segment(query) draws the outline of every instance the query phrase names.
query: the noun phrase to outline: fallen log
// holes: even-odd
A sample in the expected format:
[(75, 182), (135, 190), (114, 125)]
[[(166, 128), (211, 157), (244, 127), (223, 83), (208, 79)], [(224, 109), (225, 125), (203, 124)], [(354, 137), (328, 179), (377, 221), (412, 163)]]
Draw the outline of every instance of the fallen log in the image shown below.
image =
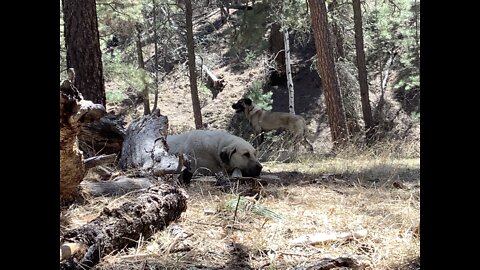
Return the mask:
[(95, 182), (91, 181), (83, 181), (79, 184), (82, 188), (82, 191), (92, 196), (111, 196), (122, 195), (135, 190), (146, 189), (154, 185), (154, 180), (146, 177), (142, 178), (132, 178), (120, 176), (110, 181), (99, 181)]
[(216, 76), (207, 66), (203, 65), (202, 66), (202, 70), (205, 71), (205, 74), (207, 78), (207, 86), (215, 88), (217, 90), (221, 91), (224, 87), (224, 79), (221, 79)]
[(68, 78), (61, 83), (60, 88), (60, 200), (62, 204), (67, 204), (75, 200), (79, 193), (79, 184), (85, 175), (86, 171), (83, 161), (82, 153), (78, 146), (77, 137), (80, 131), (80, 126), (85, 122), (94, 121), (103, 115), (105, 111), (104, 105), (94, 104), (90, 101), (86, 101), (78, 90), (74, 85), (75, 73), (73, 69), (68, 69)]
[[(111, 209), (105, 208), (99, 216), (87, 224), (65, 233), (61, 238), (61, 258), (65, 259), (60, 264), (60, 269), (89, 269), (99, 262), (103, 256), (122, 249), (136, 245), (139, 237), (148, 238), (158, 231), (163, 229), (181, 216), (181, 213), (185, 211), (187, 206), (187, 196), (182, 190), (167, 184), (162, 185), (150, 187), (145, 193), (115, 209)], [(62, 248), (71, 252), (74, 256), (70, 256), (62, 252)], [(77, 248), (69, 248), (73, 246)]]
[(117, 115), (107, 114), (102, 117), (97, 121), (92, 122), (92, 121), (82, 123), (78, 136), (80, 149), (83, 151), (85, 157), (91, 157), (103, 154), (115, 154), (119, 155), (121, 151), (125, 134), (124, 122)]

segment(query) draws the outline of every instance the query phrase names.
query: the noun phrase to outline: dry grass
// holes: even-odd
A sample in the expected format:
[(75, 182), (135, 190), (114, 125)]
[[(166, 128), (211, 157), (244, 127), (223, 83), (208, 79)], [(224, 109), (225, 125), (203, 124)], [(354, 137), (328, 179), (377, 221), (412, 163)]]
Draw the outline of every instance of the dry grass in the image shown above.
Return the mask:
[[(305, 265), (326, 258), (350, 257), (362, 262), (366, 269), (419, 269), (420, 242), (417, 232), (420, 218), (419, 209), (419, 158), (403, 158), (390, 154), (390, 148), (383, 152), (361, 151), (340, 153), (334, 157), (327, 158), (300, 156), (299, 162), (291, 163), (268, 162), (264, 164), (264, 174), (275, 174), (282, 179), (276, 183), (271, 183), (262, 190), (262, 196), (257, 200), (251, 200), (252, 204), (264, 207), (282, 216), (282, 220), (276, 220), (257, 214), (250, 208), (239, 208), (235, 217), (235, 209), (226, 205), (236, 201), (240, 192), (246, 189), (244, 185), (234, 188), (229, 192), (220, 191), (204, 178), (194, 182), (186, 190), (189, 195), (188, 209), (177, 222), (164, 231), (160, 231), (150, 239), (142, 239), (136, 247), (128, 248), (116, 254), (107, 255), (97, 269), (196, 269), (200, 268), (221, 269), (287, 269), (291, 267)], [(105, 206), (114, 207), (126, 201), (131, 195), (118, 198), (93, 198), (86, 204), (71, 207), (64, 216), (70, 220), (66, 230), (83, 224), (96, 217)], [(365, 238), (346, 241), (332, 241), (315, 245), (306, 244), (298, 246), (289, 243), (294, 239), (303, 235), (321, 232), (337, 233), (353, 231), (366, 228), (368, 233)]]

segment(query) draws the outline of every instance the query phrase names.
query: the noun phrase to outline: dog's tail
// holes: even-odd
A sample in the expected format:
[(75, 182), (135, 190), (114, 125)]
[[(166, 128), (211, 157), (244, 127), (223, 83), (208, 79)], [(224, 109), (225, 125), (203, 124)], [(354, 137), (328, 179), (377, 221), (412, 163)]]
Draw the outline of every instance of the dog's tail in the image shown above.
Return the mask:
[(119, 177), (111, 181), (96, 182), (88, 181), (82, 181), (80, 184), (84, 192), (93, 196), (107, 196), (122, 195), (135, 190), (145, 189), (153, 185), (152, 181), (147, 178), (137, 178)]

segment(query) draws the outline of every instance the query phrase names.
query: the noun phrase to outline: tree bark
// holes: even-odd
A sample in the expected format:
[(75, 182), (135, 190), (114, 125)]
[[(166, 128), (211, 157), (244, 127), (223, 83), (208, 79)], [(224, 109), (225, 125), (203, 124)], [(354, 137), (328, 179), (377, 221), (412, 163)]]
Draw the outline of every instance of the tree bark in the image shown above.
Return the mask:
[(344, 46), (344, 36), (341, 30), (340, 26), (337, 22), (337, 16), (338, 12), (335, 10), (338, 8), (338, 4), (337, 0), (333, 0), (328, 6), (328, 9), (331, 14), (332, 23), (331, 21), (331, 23), (333, 35), (335, 43), (335, 54), (337, 60), (340, 58), (345, 58), (346, 56)]
[(159, 77), (158, 70), (159, 65), (158, 60), (158, 43), (157, 24), (157, 20), (156, 22), (157, 15), (156, 8), (157, 10), (156, 1), (152, 0), (153, 10), (153, 26), (154, 46), (154, 54), (155, 69), (154, 67), (155, 73), (155, 84), (154, 99), (154, 103), (152, 111), (154, 111), (157, 109), (158, 101), (158, 86), (159, 88), (158, 79), (158, 75)]
[(146, 78), (147, 74), (145, 67), (143, 56), (142, 48), (141, 35), (141, 27), (142, 26), (138, 25), (136, 26), (137, 36), (136, 42), (137, 56), (139, 70), (140, 68), (142, 72), (141, 76), (142, 82), (144, 87), (142, 92), (144, 100), (144, 115), (147, 115), (151, 113), (150, 109), (149, 94), (148, 86), (148, 82)]
[(287, 81), (289, 101), (289, 111), (290, 113), (295, 115), (294, 102), (294, 88), (291, 69), (290, 49), (289, 46), (289, 37), (288, 30), (285, 30), (284, 33), (285, 58), (286, 73), (287, 77)]
[(75, 82), (76, 87), (83, 95), (86, 100), (90, 100), (96, 104), (106, 105), (106, 101), (102, 61), (101, 56), (96, 8), (96, 0), (90, 0), (80, 1), (72, 0), (62, 0), (65, 42), (67, 53), (67, 67), (74, 68), (77, 74)]
[(328, 27), (327, 16), (325, 4), (325, 0), (318, 1), (314, 0), (308, 0), (310, 10), (312, 25), (315, 41), (315, 45), (317, 53), (317, 58), (319, 73), (324, 91), (326, 107), (331, 131), (332, 139), (335, 147), (345, 145), (348, 140), (348, 133), (345, 114), (338, 82), (337, 75), (335, 71), (335, 65)]
[(194, 114), (194, 118), (196, 129), (202, 129), (203, 127), (202, 118), (197, 86), (197, 77), (195, 60), (194, 41), (193, 36), (192, 13), (192, 7), (191, 0), (185, 0), (186, 20), (187, 39), (188, 59), (189, 72), (191, 93), (193, 109)]
[(72, 230), (64, 234), (61, 240), (63, 248), (72, 245), (79, 245), (87, 247), (86, 255), (80, 254), (79, 259), (71, 257), (60, 263), (60, 269), (89, 269), (99, 262), (100, 258), (113, 252), (136, 245), (139, 237), (148, 238), (156, 232), (165, 228), (172, 222), (178, 219), (187, 207), (187, 201), (186, 194), (182, 191), (170, 185), (165, 184), (151, 187), (147, 191), (131, 201), (127, 202), (118, 208), (111, 210), (107, 208), (103, 210), (102, 214), (87, 224)]
[(285, 57), (284, 42), (282, 33), (280, 31), (280, 24), (278, 23), (274, 23), (271, 27), (270, 35), (269, 40), (269, 50), (271, 54), (275, 57), (274, 59), (276, 64), (276, 68), (279, 76), (281, 76), (285, 71), (286, 61)]
[(79, 143), (79, 147), (84, 154), (84, 157), (91, 157), (103, 154), (117, 154), (118, 157), (121, 151), (125, 135), (125, 129), (121, 120), (118, 116), (111, 114), (107, 114), (97, 121), (82, 124), (78, 135)]
[(85, 175), (86, 171), (83, 161), (82, 153), (78, 147), (78, 143), (77, 136), (80, 131), (81, 123), (89, 121), (93, 121), (102, 116), (105, 111), (104, 105), (94, 104), (89, 101), (85, 101), (80, 93), (74, 85), (75, 75), (72, 69), (69, 69), (69, 79), (63, 81), (60, 87), (60, 200), (62, 204), (67, 204), (73, 202), (77, 196), (79, 191), (79, 184)]
[(354, 16), (355, 39), (356, 55), (356, 61), (358, 72), (358, 76), (360, 88), (361, 99), (362, 109), (365, 126), (366, 138), (367, 142), (372, 142), (374, 138), (375, 133), (375, 126), (372, 114), (370, 102), (369, 97), (369, 91), (368, 86), (366, 65), (365, 61), (364, 42), (363, 38), (362, 17), (361, 11), (360, 0), (352, 0)]

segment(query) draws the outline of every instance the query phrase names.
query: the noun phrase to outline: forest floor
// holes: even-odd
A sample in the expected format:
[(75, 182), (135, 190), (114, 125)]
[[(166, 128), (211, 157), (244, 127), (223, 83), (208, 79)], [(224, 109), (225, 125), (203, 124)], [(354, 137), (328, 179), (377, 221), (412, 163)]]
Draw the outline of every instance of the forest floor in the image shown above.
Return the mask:
[[(95, 269), (296, 269), (326, 260), (344, 257), (355, 259), (363, 269), (390, 269), (409, 270), (420, 269), (420, 240), (419, 236), (420, 214), (420, 167), (418, 158), (396, 158), (387, 152), (364, 154), (341, 154), (331, 158), (301, 160), (293, 163), (265, 162), (262, 174), (279, 176), (279, 180), (272, 182), (260, 189), (260, 198), (246, 197), (248, 203), (240, 204), (235, 214), (235, 207), (239, 194), (250, 193), (249, 185), (235, 185), (229, 190), (223, 191), (213, 185), (214, 177), (201, 177), (194, 180), (185, 190), (189, 196), (187, 209), (178, 220), (166, 229), (155, 234), (149, 239), (141, 239), (136, 246), (105, 257)], [(63, 230), (83, 225), (98, 215), (106, 207), (111, 209), (131, 199), (132, 194), (113, 198), (92, 198), (85, 204), (72, 206), (64, 216), (71, 222)], [(312, 243), (307, 240), (299, 241), (303, 237), (317, 233), (330, 235), (333, 239)], [(367, 234), (351, 239), (334, 239), (342, 233), (363, 232)]]
[[(185, 190), (189, 196), (187, 209), (180, 219), (149, 239), (141, 239), (136, 246), (105, 257), (95, 269), (302, 269), (326, 259), (344, 257), (356, 259), (362, 269), (420, 269), (420, 172), (419, 141), (408, 138), (400, 141), (386, 142), (366, 150), (346, 149), (333, 156), (328, 155), (330, 147), (329, 130), (320, 91), (313, 97), (311, 89), (319, 86), (316, 71), (309, 72), (308, 55), (293, 54), (294, 60), (297, 65), (296, 86), (298, 98), (297, 111), (306, 118), (310, 128), (316, 136), (314, 154), (300, 153), (296, 162), (282, 163), (281, 157), (292, 153), (278, 146), (264, 150), (269, 158), (264, 158), (262, 175), (276, 175), (278, 179), (261, 188), (259, 198), (248, 197), (247, 202), (235, 211), (234, 207), (239, 195), (250, 190), (247, 185), (235, 185), (229, 190), (223, 191), (213, 185), (210, 177), (198, 177)], [(252, 82), (265, 80), (265, 59), (259, 58), (243, 69), (237, 68), (244, 60), (230, 56), (226, 42), (217, 42), (205, 52), (206, 64), (228, 84), (215, 98), (208, 88), (200, 86), (199, 91), (203, 120), (208, 129), (225, 129), (237, 135), (244, 135), (238, 128), (245, 126), (244, 119), (234, 113), (231, 104), (243, 97)], [(160, 90), (159, 105), (162, 114), (169, 117), (169, 134), (194, 129), (187, 65), (177, 65), (172, 73), (166, 77)], [(63, 213), (63, 218), (70, 221), (60, 227), (63, 231), (83, 225), (97, 216), (104, 207), (112, 208), (128, 200), (130, 195), (112, 198), (93, 198), (80, 205), (75, 204)], [(142, 104), (129, 100), (107, 104), (107, 109), (124, 116), (127, 123), (143, 114)], [(351, 239), (332, 239), (315, 243), (297, 240), (310, 234), (323, 233), (333, 237), (360, 231), (367, 234)], [(273, 110), (285, 111), (286, 97), (283, 87), (274, 87)], [(208, 23), (215, 26), (218, 16), (211, 16)], [(107, 82), (107, 91), (115, 87), (115, 82)], [(215, 30), (219, 37), (225, 29), (221, 27)]]

